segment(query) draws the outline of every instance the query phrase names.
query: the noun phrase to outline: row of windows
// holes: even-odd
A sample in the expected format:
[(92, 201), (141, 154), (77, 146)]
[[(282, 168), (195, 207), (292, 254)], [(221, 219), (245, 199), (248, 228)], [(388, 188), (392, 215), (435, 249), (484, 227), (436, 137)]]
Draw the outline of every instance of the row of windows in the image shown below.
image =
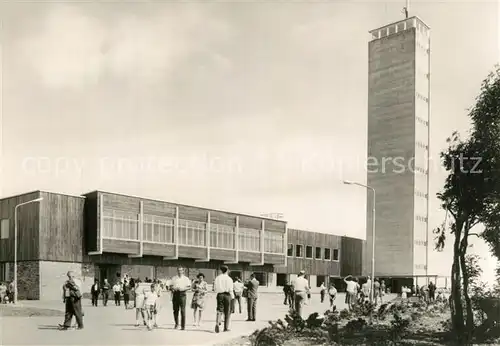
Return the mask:
[[(138, 215), (116, 211), (106, 212), (103, 218), (104, 224), (103, 235), (104, 237), (128, 240), (138, 240), (138, 226), (139, 224)], [(172, 218), (149, 215), (144, 215), (143, 241), (171, 244), (174, 244), (175, 224), (175, 220)], [(207, 246), (206, 231), (207, 223), (185, 220), (179, 220), (179, 244), (191, 246)], [(235, 249), (235, 227), (222, 225), (210, 224), (210, 247), (226, 249)], [(240, 251), (261, 252), (261, 235), (259, 230), (243, 228), (239, 228), (239, 239), (238, 243)], [(284, 253), (284, 234), (280, 233), (264, 231), (264, 252), (273, 253)]]
[(333, 249), (333, 253), (330, 248), (315, 247), (313, 255), (313, 246), (306, 246), (305, 251), (305, 255), (304, 257), (303, 245), (299, 244), (295, 245), (290, 243), (288, 244), (287, 255), (289, 257), (294, 257), (301, 258), (305, 257), (307, 259), (329, 260), (338, 261), (339, 259), (339, 249)]
[(424, 193), (420, 191), (415, 191), (415, 195), (419, 197), (428, 198), (428, 194)]
[(427, 269), (427, 265), (421, 264), (416, 264), (415, 267), (417, 269)]
[(415, 240), (415, 244), (421, 246), (427, 246), (427, 241), (419, 240)]
[(429, 122), (419, 117), (416, 117), (417, 121), (423, 125), (428, 126), (429, 124)]
[(417, 221), (427, 222), (428, 220), (428, 218), (426, 217), (421, 216), (417, 215), (416, 218)]
[(416, 93), (417, 99), (419, 99), (425, 102), (428, 102), (429, 100), (428, 98), (421, 94), (417, 92)]
[(429, 149), (428, 145), (425, 144), (421, 142), (417, 141), (416, 144), (416, 146), (424, 149), (427, 150)]

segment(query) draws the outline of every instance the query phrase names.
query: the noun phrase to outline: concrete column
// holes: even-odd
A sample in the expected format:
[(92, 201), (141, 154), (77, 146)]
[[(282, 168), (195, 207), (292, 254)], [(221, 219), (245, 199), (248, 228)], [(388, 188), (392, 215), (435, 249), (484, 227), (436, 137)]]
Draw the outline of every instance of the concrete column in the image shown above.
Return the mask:
[(268, 282), (267, 287), (270, 289), (276, 289), (277, 287), (277, 274), (275, 273), (268, 273)]

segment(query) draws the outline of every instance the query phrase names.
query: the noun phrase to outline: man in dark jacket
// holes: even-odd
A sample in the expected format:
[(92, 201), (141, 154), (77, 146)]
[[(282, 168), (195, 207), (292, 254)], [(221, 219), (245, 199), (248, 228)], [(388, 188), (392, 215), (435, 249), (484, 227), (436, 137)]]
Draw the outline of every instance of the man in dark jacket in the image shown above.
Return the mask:
[(285, 296), (285, 298), (283, 304), (285, 305), (289, 305), (290, 308), (293, 307), (293, 289), (292, 285), (288, 282), (286, 282), (283, 289)]
[(105, 280), (104, 278), (104, 282), (102, 286), (102, 291), (103, 305), (106, 306), (109, 298), (109, 292), (111, 288), (111, 286), (106, 278)]
[(257, 294), (258, 288), (260, 284), (258, 280), (255, 278), (255, 274), (251, 273), (250, 280), (246, 283), (247, 293), (247, 303), (248, 317), (247, 321), (256, 321), (256, 310), (257, 298), (258, 298)]
[(79, 287), (75, 281), (75, 274), (72, 270), (67, 273), (68, 280), (65, 283), (62, 288), (63, 294), (63, 301), (65, 304), (65, 317), (64, 324), (60, 325), (59, 326), (61, 330), (66, 330), (71, 328), (71, 322), (74, 315), (79, 329), (83, 329), (83, 315), (81, 303), (82, 294)]
[(95, 278), (94, 283), (91, 288), (91, 296), (92, 306), (98, 307), (98, 298), (100, 291), (99, 282), (98, 284), (98, 279), (96, 279)]

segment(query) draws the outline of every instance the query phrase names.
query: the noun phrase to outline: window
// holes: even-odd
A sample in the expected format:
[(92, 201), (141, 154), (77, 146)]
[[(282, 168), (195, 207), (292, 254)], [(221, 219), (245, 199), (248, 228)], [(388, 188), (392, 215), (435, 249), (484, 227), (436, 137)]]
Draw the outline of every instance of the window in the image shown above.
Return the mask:
[(424, 217), (417, 215), (416, 218), (417, 221), (426, 222), (428, 221), (428, 218), (426, 217)]
[(147, 242), (167, 243), (171, 244), (174, 243), (174, 238), (175, 220), (171, 218), (149, 215), (144, 215), (143, 236), (143, 240)]
[(297, 257), (301, 257), (305, 256), (303, 254), (303, 245), (298, 245), (300, 244), (296, 245), (296, 251), (295, 256)]
[(129, 240), (138, 240), (138, 214), (120, 211), (112, 210), (107, 210), (102, 217), (104, 222), (103, 237), (107, 238), (111, 238)]
[(322, 285), (320, 284), (325, 284), (326, 287), (326, 276), (320, 275), (318, 275), (317, 278), (316, 283), (316, 287), (320, 287)]
[(285, 285), (287, 281), (287, 274), (282, 273), (278, 273), (277, 275), (276, 282), (276, 286), (281, 287), (285, 286)]
[(279, 254), (283, 254), (284, 252), (284, 238), (285, 234), (276, 232), (265, 231), (264, 234), (264, 252), (268, 253)]
[(415, 240), (415, 244), (421, 246), (427, 246), (427, 241), (419, 240)]
[(339, 250), (337, 249), (333, 249), (333, 261), (339, 261)]
[(6, 282), (10, 281), (9, 273), (10, 269), (9, 264), (8, 262), (2, 262), (4, 263), (0, 263), (0, 282)]
[(179, 245), (198, 246), (206, 246), (206, 223), (199, 222), (195, 221), (183, 220), (179, 220)]
[(309, 259), (312, 259), (313, 257), (313, 247), (311, 246), (306, 246), (306, 252), (305, 257)]
[(256, 252), (260, 252), (260, 230), (243, 228), (239, 228), (239, 250), (243, 251)]
[(415, 265), (416, 269), (426, 269), (427, 267), (426, 265), (422, 264), (417, 264)]
[(235, 249), (235, 227), (225, 225), (211, 224), (210, 227), (211, 228), (210, 235), (210, 247), (216, 248), (227, 249)]
[(331, 260), (331, 250), (329, 248), (325, 248), (324, 251), (324, 260)]
[(292, 257), (293, 255), (293, 244), (289, 243), (288, 245), (287, 254), (288, 257)]
[(267, 286), (267, 273), (259, 272), (254, 272), (255, 276), (255, 277), (259, 282), (259, 286)]
[(10, 226), (9, 219), (1, 219), (0, 222), (0, 239), (8, 239), (9, 237), (10, 230), (9, 229)]
[(322, 254), (321, 249), (322, 251), (321, 247), (316, 247), (315, 250), (315, 259), (322, 259)]

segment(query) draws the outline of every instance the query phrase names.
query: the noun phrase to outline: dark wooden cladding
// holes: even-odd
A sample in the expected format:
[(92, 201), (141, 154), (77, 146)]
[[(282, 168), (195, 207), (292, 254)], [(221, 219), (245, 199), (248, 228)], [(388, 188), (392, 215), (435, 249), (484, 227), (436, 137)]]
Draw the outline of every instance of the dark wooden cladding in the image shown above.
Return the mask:
[(260, 262), (261, 258), (261, 254), (260, 253), (256, 253), (250, 252), (239, 251), (239, 260), (240, 262), (244, 262), (255, 263)]
[(96, 192), (85, 195), (84, 216), (84, 227), (85, 249), (84, 248), (85, 253), (99, 251), (99, 246), (98, 219), (98, 193)]
[(340, 256), (341, 262), (341, 275), (344, 276), (350, 275), (357, 276), (362, 275), (363, 242), (363, 240), (354, 238), (346, 237), (342, 237), (341, 244)]
[(174, 218), (176, 214), (176, 207), (175, 205), (163, 202), (147, 200), (143, 200), (143, 210), (144, 214), (154, 215)]
[(261, 230), (262, 228), (262, 219), (254, 217), (246, 216), (239, 216), (239, 227), (253, 229)]
[(211, 211), (210, 214), (210, 222), (214, 224), (226, 225), (229, 226), (236, 227), (236, 216), (231, 214), (215, 211)]
[(264, 220), (265, 230), (274, 232), (278, 232), (285, 233), (286, 231), (286, 224), (287, 223), (273, 220)]
[(84, 210), (85, 198), (42, 192), (40, 196), (44, 198), (40, 205), (40, 222), (39, 251), (41, 260), (56, 261), (81, 262), (83, 257), (84, 241)]
[(162, 256), (174, 256), (175, 254), (175, 246), (173, 245), (162, 244), (152, 243), (143, 243), (143, 255)]
[[(40, 203), (32, 203), (18, 208), (18, 232), (17, 253), (19, 261), (39, 260), (39, 225)], [(29, 193), (0, 200), (0, 219), (9, 219), (9, 239), (0, 239), (0, 261), (13, 261), (14, 257), (14, 214), (15, 206), (17, 205), (40, 197), (40, 191)]]
[[(324, 249), (329, 247), (331, 256), (333, 259), (333, 249), (339, 249), (340, 251), (342, 237), (330, 234), (311, 232), (288, 228), (288, 243), (294, 245), (294, 256), (296, 245), (303, 245), (302, 257), (287, 257), (287, 267), (277, 267), (275, 272), (282, 273), (297, 273), (301, 270), (306, 270), (309, 274), (317, 275), (340, 276), (340, 266), (339, 261), (324, 260)], [(312, 254), (315, 258), (315, 248), (318, 247), (322, 248), (322, 259), (305, 259), (306, 246), (312, 246), (313, 253)], [(342, 256), (341, 250), (339, 255)]]
[(140, 250), (140, 246), (139, 242), (135, 242), (123, 240), (109, 239), (103, 239), (103, 252), (117, 253), (132, 254), (139, 254)]
[(269, 254), (265, 253), (267, 254), (264, 254), (264, 262), (269, 264), (278, 265), (283, 265), (285, 262), (285, 256), (281, 255)]
[(178, 256), (184, 258), (190, 258), (203, 259), (207, 257), (207, 249), (205, 248), (196, 247), (184, 246), (180, 245), (179, 248), (179, 252)]
[(208, 218), (208, 211), (204, 209), (201, 209), (193, 207), (183, 206), (179, 206), (179, 219), (189, 220), (194, 221), (203, 222), (207, 222)]
[(131, 197), (120, 195), (110, 194), (106, 193), (102, 193), (103, 197), (104, 209), (113, 210), (117, 210), (127, 212), (140, 213), (140, 202), (139, 204), (140, 199), (136, 197)]
[(231, 250), (217, 249), (211, 248), (210, 251), (210, 256), (212, 260), (229, 261), (234, 261), (236, 257), (236, 252)]

